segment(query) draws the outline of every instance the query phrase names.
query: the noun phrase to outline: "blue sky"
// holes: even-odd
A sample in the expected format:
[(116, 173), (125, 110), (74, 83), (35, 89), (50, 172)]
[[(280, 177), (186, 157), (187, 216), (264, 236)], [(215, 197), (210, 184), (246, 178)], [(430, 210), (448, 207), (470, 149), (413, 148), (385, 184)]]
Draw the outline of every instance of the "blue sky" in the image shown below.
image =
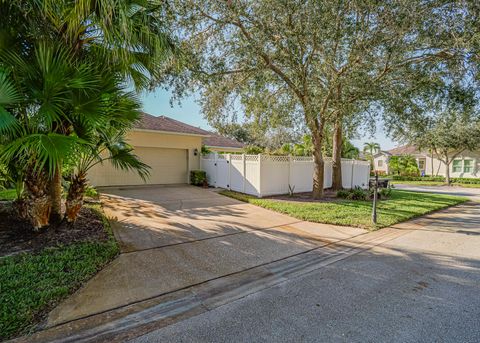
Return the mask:
[[(142, 94), (141, 98), (143, 102), (144, 111), (156, 116), (160, 115), (164, 115), (186, 123), (204, 129), (211, 129), (206, 121), (203, 117), (200, 107), (195, 101), (195, 96), (191, 96), (182, 100), (180, 105), (175, 103), (173, 107), (170, 106), (171, 93), (162, 89), (158, 89), (152, 92)], [(364, 142), (374, 141), (379, 143), (382, 150), (387, 150), (395, 147), (397, 145), (390, 140), (380, 128), (378, 128), (376, 133), (372, 138), (368, 133), (359, 139), (351, 141), (354, 145), (362, 149)]]

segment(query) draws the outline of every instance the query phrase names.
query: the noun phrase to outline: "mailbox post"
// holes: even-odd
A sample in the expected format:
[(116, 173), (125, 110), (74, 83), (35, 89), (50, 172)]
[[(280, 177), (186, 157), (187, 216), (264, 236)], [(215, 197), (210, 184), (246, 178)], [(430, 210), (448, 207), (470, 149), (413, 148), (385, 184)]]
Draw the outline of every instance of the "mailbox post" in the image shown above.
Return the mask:
[(372, 222), (375, 226), (377, 223), (377, 206), (378, 188), (378, 171), (375, 171), (375, 181), (373, 186), (374, 190), (373, 200), (372, 211)]

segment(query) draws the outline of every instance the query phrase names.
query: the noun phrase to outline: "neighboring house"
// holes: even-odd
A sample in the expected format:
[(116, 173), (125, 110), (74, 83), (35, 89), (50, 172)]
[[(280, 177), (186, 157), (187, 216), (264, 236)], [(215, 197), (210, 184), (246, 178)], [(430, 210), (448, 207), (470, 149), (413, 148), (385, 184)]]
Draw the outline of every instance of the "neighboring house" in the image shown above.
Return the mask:
[(210, 136), (203, 139), (203, 144), (211, 151), (216, 152), (237, 153), (242, 152), (245, 145), (239, 141), (225, 137), (215, 133), (210, 132)]
[[(374, 169), (378, 171), (383, 171), (388, 174), (390, 174), (388, 163), (391, 156), (411, 155), (415, 158), (421, 174), (444, 176), (446, 175), (446, 167), (444, 163), (439, 160), (436, 156), (424, 151), (420, 151), (416, 146), (406, 145), (386, 151), (381, 151), (374, 155)], [(475, 178), (480, 177), (480, 151), (465, 151), (457, 156), (452, 162), (449, 167), (451, 177), (460, 177)]]
[(165, 116), (154, 116), (144, 113), (141, 119), (131, 131), (127, 133), (127, 141), (134, 149), (135, 154), (145, 163), (151, 167), (150, 176), (146, 182), (141, 179), (137, 173), (114, 168), (108, 161), (96, 166), (89, 171), (88, 178), (91, 184), (95, 186), (108, 186), (154, 184), (176, 184), (189, 182), (189, 171), (199, 169), (202, 143), (212, 136), (217, 137), (208, 144), (211, 150), (218, 148), (225, 152), (222, 146), (215, 146), (216, 142), (226, 145), (226, 142), (209, 132)]

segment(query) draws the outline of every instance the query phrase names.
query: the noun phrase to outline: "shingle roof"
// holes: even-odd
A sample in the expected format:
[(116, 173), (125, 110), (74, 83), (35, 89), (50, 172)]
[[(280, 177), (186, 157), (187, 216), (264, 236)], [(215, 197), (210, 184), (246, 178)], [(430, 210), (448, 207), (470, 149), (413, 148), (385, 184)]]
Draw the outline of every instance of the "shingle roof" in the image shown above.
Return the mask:
[(207, 131), (201, 129), (187, 124), (173, 119), (165, 116), (154, 116), (147, 113), (143, 113), (139, 121), (136, 123), (135, 128), (139, 129), (164, 131), (169, 132), (190, 134), (203, 135), (208, 136), (212, 134)]
[(210, 147), (240, 148), (244, 148), (244, 144), (236, 140), (225, 137), (215, 133), (210, 133), (210, 137), (204, 138), (203, 140), (203, 144)]
[(410, 145), (405, 145), (386, 151), (392, 155), (423, 155), (424, 153), (419, 150), (418, 149), (416, 146)]

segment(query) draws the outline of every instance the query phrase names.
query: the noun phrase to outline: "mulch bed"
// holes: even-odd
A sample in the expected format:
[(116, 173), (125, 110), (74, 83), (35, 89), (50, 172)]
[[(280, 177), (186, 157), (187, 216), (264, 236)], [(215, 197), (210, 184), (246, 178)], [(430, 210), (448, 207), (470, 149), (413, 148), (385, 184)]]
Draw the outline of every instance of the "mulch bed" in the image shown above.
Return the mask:
[(80, 212), (78, 219), (74, 224), (63, 222), (59, 226), (44, 228), (38, 232), (34, 232), (30, 224), (16, 217), (10, 202), (0, 202), (0, 257), (29, 251), (36, 252), (48, 247), (54, 247), (60, 245), (67, 245), (75, 242), (84, 241), (104, 241), (108, 239), (108, 235), (105, 231), (102, 219), (96, 211), (88, 207), (84, 206)]

